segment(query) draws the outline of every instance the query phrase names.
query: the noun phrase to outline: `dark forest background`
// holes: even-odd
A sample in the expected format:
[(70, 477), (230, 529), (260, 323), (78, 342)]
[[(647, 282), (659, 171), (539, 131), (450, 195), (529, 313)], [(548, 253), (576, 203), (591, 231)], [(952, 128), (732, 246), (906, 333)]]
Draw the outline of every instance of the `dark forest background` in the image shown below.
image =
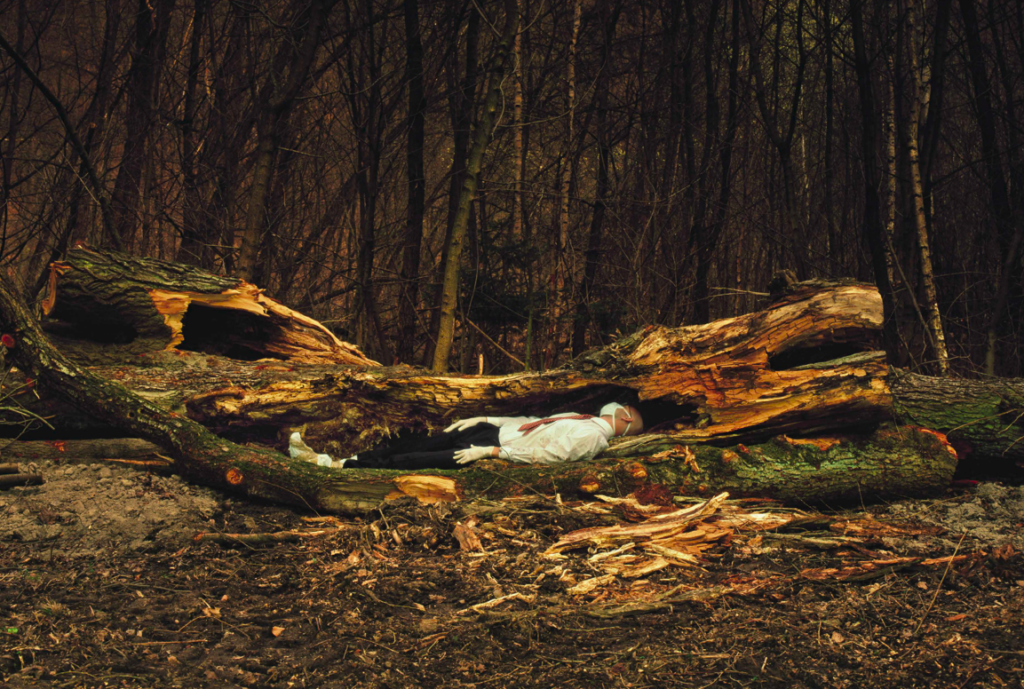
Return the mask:
[(798, 279), (851, 277), (878, 282), (886, 306), (886, 345), (894, 362), (927, 371), (1020, 376), (1024, 362), (1021, 234), (1024, 227), (1024, 4), (1016, 0), (405, 0), (0, 0), (0, 262), (33, 301), (44, 291), (47, 264), (78, 243), (185, 262), (251, 280), (282, 301), (319, 319), (381, 362), (436, 363), (434, 346), (443, 324), (446, 263), (461, 268), (447, 288), (455, 316), (449, 368), (490, 373), (552, 366), (646, 324), (696, 324), (757, 309), (774, 273), (788, 268)]

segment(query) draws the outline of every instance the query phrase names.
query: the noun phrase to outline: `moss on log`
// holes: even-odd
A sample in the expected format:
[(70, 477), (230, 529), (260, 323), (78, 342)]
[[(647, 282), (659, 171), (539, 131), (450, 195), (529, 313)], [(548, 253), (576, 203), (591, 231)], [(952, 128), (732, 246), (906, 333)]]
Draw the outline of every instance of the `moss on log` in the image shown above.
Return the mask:
[(889, 378), (897, 418), (902, 422), (937, 430), (945, 434), (964, 460), (995, 464), (1015, 463), (1024, 467), (1024, 379), (964, 380), (931, 377), (894, 370)]

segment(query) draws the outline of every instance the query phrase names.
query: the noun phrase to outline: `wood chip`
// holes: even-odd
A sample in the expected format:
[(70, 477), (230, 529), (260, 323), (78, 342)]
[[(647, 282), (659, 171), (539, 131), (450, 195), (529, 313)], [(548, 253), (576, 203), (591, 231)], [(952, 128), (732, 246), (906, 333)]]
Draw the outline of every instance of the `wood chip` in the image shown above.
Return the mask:
[(527, 595), (518, 592), (491, 599), (481, 603), (470, 606), (467, 608), (457, 611), (456, 614), (461, 615), (467, 614), (471, 612), (481, 612), (491, 609), (511, 600), (522, 600), (526, 602), (531, 603), (536, 600), (536, 595)]
[(618, 576), (625, 578), (639, 578), (668, 567), (672, 564), (667, 560), (661, 557), (655, 557), (643, 562), (623, 569), (618, 572)]
[(469, 552), (478, 552), (483, 551), (483, 546), (475, 531), (470, 527), (459, 522), (454, 526), (454, 536), (458, 541), (462, 550)]
[(611, 583), (616, 580), (614, 573), (605, 575), (585, 580), (574, 586), (566, 589), (566, 593), (573, 595), (580, 595), (592, 592), (596, 589)]

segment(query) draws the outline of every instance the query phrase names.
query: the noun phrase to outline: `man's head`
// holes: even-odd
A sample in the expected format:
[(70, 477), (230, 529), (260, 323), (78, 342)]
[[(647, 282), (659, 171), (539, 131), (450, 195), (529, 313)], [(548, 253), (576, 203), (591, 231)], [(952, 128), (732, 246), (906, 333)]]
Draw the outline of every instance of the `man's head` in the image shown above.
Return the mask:
[(609, 403), (600, 409), (600, 416), (609, 422), (614, 430), (614, 436), (638, 435), (643, 432), (643, 421), (639, 412), (636, 408), (615, 403)]

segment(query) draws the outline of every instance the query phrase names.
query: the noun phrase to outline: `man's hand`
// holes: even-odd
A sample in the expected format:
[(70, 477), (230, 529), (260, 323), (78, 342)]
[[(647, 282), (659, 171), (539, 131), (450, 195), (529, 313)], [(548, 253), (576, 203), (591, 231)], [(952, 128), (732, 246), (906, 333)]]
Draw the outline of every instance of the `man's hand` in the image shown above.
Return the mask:
[(471, 446), (470, 448), (459, 450), (454, 453), (454, 458), (457, 464), (466, 465), (481, 459), (496, 456), (498, 447), (489, 447)]
[(487, 422), (487, 417), (474, 417), (457, 421), (445, 429), (445, 432), (461, 431), (479, 424)]

